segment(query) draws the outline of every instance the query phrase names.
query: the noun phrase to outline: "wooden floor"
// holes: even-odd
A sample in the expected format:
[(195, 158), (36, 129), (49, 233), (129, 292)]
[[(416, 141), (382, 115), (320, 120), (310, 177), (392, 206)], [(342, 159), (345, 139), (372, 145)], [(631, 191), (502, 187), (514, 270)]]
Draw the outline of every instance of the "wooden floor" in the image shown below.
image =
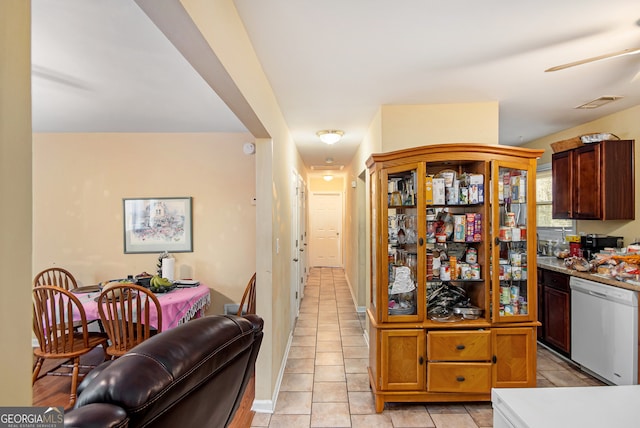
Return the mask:
[[(67, 408), (70, 396), (71, 380), (71, 376), (58, 376), (44, 375), (50, 370), (64, 363), (66, 360), (45, 360), (38, 379), (33, 386), (32, 391), (32, 400), (33, 406), (50, 406), (57, 407), (59, 406)], [(95, 366), (104, 360), (104, 351), (99, 347), (81, 357), (81, 364)], [(69, 372), (71, 371), (60, 367), (57, 372)]]

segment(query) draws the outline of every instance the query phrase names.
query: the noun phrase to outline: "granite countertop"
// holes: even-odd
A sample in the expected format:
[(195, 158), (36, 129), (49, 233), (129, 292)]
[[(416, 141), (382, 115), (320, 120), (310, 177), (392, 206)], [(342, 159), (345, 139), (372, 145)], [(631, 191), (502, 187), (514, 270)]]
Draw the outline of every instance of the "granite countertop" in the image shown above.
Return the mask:
[(640, 282), (636, 283), (625, 282), (617, 280), (607, 275), (583, 272), (569, 269), (565, 266), (564, 261), (555, 257), (543, 256), (537, 256), (537, 267), (540, 268), (550, 270), (569, 275), (609, 285), (634, 291), (640, 292)]

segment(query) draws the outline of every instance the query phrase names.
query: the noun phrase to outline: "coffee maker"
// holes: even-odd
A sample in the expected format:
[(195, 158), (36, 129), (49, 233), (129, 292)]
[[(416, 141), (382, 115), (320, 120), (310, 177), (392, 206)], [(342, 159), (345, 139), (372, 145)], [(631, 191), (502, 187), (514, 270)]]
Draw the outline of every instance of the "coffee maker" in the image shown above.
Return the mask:
[(584, 258), (590, 260), (593, 256), (606, 248), (621, 248), (624, 246), (623, 237), (617, 236), (612, 236), (596, 234), (589, 234), (581, 236), (581, 245)]

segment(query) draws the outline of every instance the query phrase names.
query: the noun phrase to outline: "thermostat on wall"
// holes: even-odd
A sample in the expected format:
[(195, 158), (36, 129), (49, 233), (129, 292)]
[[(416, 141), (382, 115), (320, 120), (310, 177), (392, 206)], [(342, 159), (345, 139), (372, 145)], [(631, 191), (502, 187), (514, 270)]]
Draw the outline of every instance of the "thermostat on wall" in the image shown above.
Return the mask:
[(255, 152), (255, 144), (251, 143), (245, 143), (243, 146), (243, 152), (248, 155), (256, 153)]

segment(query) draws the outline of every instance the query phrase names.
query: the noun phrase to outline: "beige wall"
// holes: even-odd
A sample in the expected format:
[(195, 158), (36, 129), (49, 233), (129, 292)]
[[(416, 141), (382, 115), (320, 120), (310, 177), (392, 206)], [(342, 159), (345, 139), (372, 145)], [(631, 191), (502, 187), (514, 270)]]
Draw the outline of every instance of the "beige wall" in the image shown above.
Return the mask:
[[(291, 296), (294, 288), (290, 265), (293, 257), (289, 243), (292, 235), (291, 206), (292, 197), (290, 183), (292, 172), (299, 172), (306, 181), (306, 172), (271, 88), (246, 33), (232, 0), (205, 1), (201, 0), (182, 0), (183, 5), (225, 69), (233, 79), (237, 88), (267, 131), (271, 139), (258, 139), (257, 144), (257, 167), (258, 223), (256, 240), (257, 292), (258, 301), (270, 302), (270, 307), (261, 309), (260, 314), (265, 320), (265, 335), (256, 367), (256, 409), (267, 411), (275, 404), (276, 394), (284, 367), (285, 355), (292, 332), (295, 308), (291, 308)], [(275, 251), (277, 240), (281, 243), (279, 252)]]
[[(356, 181), (358, 187), (353, 191), (349, 191), (346, 196), (345, 205), (346, 233), (348, 237), (345, 247), (345, 273), (358, 307), (366, 308), (368, 300), (370, 261), (370, 242), (369, 183), (365, 162), (371, 154), (382, 151), (382, 109), (379, 109), (373, 117), (366, 134), (346, 170), (347, 182)], [(359, 177), (364, 173), (365, 179), (363, 183)]]
[(472, 142), (482, 144), (498, 144), (499, 123), (498, 119), (499, 107), (497, 102), (485, 102), (483, 103), (462, 103), (419, 105), (384, 105), (381, 109), (382, 150), (386, 152), (407, 148), (443, 143)]
[(315, 176), (310, 176), (308, 180), (308, 185), (309, 191), (314, 192), (343, 192), (345, 184), (345, 180), (344, 176), (339, 176), (334, 173), (334, 179), (328, 182), (321, 177)]
[(31, 343), (31, 188), (31, 104), (30, 71), (30, 2), (19, 0), (0, 1), (0, 114), (0, 200), (4, 201), (0, 214), (0, 270), (6, 274), (0, 284), (2, 295), (0, 302), (0, 341), (3, 345), (0, 354), (0, 377), (2, 384), (0, 391), (0, 406), (31, 406), (31, 383), (32, 354)]
[[(552, 151), (550, 147), (551, 143), (586, 134), (604, 132), (612, 133), (623, 139), (635, 139), (635, 165), (639, 165), (640, 155), (640, 105), (631, 108), (573, 128), (538, 139), (522, 146), (531, 148), (544, 149), (545, 153), (539, 161), (539, 164), (551, 162)], [(640, 177), (636, 172), (635, 179), (635, 221), (618, 220), (614, 221), (577, 221), (577, 232), (605, 234), (624, 237), (625, 244), (631, 243), (635, 238), (640, 237)], [(629, 197), (626, 193), (628, 189), (620, 189), (620, 197)]]
[(192, 197), (193, 252), (175, 253), (177, 277), (195, 278), (212, 288), (212, 303), (209, 313), (222, 313), (224, 303), (239, 302), (246, 284), (255, 270), (255, 243), (256, 207), (250, 203), (255, 191), (255, 156), (243, 154), (242, 145), (253, 138), (247, 133), (221, 134), (117, 134), (34, 134), (33, 169), (33, 230), (34, 236), (33, 273), (50, 266), (59, 266), (70, 270), (82, 284), (86, 285), (145, 271), (151, 273), (155, 272), (158, 254), (123, 254), (123, 198), (152, 197)]

